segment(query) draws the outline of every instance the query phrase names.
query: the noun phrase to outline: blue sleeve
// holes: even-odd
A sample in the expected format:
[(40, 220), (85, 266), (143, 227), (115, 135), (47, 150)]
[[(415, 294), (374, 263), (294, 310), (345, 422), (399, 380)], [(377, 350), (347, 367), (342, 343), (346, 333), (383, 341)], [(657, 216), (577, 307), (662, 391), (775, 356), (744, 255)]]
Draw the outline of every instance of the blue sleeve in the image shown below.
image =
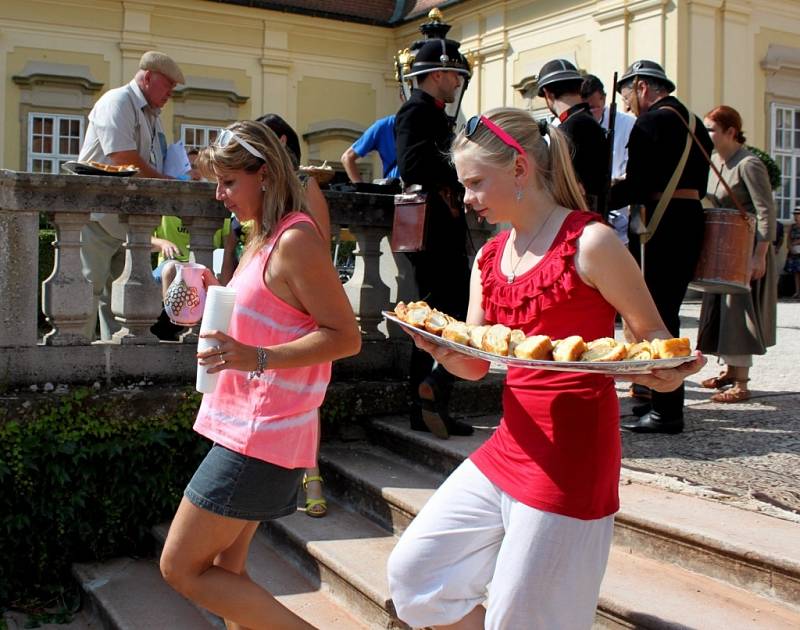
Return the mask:
[(379, 126), (378, 121), (370, 126), (352, 146), (352, 148), (359, 157), (363, 157), (372, 151), (378, 149), (378, 144)]

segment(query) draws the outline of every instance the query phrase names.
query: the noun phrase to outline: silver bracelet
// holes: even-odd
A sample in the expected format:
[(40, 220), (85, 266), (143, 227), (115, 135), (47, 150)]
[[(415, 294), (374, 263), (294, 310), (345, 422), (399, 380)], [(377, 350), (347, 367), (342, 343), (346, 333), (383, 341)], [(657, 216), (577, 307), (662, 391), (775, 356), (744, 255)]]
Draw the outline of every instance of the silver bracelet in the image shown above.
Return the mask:
[(264, 347), (259, 346), (256, 348), (257, 358), (257, 366), (255, 370), (248, 373), (248, 380), (252, 380), (261, 376), (266, 368), (267, 366), (267, 353)]

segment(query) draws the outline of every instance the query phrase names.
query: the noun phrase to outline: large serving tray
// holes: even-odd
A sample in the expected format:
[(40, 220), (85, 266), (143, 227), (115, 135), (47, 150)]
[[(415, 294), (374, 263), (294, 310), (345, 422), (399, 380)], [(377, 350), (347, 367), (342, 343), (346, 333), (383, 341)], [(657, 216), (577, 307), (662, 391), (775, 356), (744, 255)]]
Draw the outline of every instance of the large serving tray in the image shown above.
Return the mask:
[(95, 175), (121, 177), (129, 177), (138, 173), (139, 169), (134, 167), (118, 171), (107, 171), (87, 163), (75, 161), (69, 161), (61, 164), (62, 169), (74, 174), (81, 175)]
[(401, 320), (391, 311), (382, 311), (383, 316), (388, 320), (400, 326), (405, 330), (415, 333), (437, 344), (457, 351), (467, 355), (513, 367), (571, 372), (587, 372), (613, 375), (628, 374), (646, 374), (655, 369), (672, 368), (694, 360), (694, 356), (667, 359), (603, 362), (562, 362), (550, 360), (528, 360), (511, 357), (501, 356), (448, 340), (424, 330), (413, 326)]

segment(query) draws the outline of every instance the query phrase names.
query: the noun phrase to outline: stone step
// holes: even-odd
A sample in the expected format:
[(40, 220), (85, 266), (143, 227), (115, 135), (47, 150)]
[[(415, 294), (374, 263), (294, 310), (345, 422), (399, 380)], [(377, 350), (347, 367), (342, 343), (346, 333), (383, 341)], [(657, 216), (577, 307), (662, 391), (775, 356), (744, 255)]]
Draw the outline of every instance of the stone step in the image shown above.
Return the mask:
[[(310, 579), (279, 554), (262, 533), (258, 532), (251, 545), (247, 563), (247, 571), (251, 578), (271, 593), (282, 604), (316, 628), (333, 628), (345, 630), (365, 630), (371, 626), (356, 618), (329, 594), (327, 586), (318, 579)], [(152, 528), (160, 552), (167, 535), (169, 524), (162, 524)], [(223, 629), (222, 620), (215, 617)], [(172, 626), (164, 625), (159, 627), (167, 628)], [(168, 589), (172, 589), (161, 580)], [(212, 616), (206, 611), (202, 611), (207, 615)]]
[(613, 546), (599, 597), (595, 628), (646, 628), (650, 630), (674, 630), (681, 628), (740, 630), (766, 629), (773, 630), (788, 630), (800, 627), (800, 612), (783, 604), (668, 563), (626, 552)]
[(396, 619), (389, 595), (386, 567), (389, 555), (398, 540), (390, 532), (364, 517), (347, 509), (337, 502), (329, 498), (327, 515), (323, 518), (310, 518), (302, 511), (281, 519), (262, 524), (260, 534), (266, 537), (277, 553), (293, 562), (309, 579), (323, 583), (336, 599), (372, 628), (406, 629), (406, 625)]
[[(640, 628), (645, 629), (708, 628), (734, 630), (758, 628), (783, 629), (796, 628), (800, 622), (800, 613), (782, 604), (677, 566), (640, 556), (615, 547), (612, 551), (596, 617), (596, 628)], [(284, 556), (291, 556), (305, 572), (325, 582), (362, 617), (371, 616), (373, 628), (404, 627), (393, 615), (385, 573), (386, 562), (396, 540), (388, 531), (362, 516), (353, 513), (330, 500), (330, 511), (325, 519), (310, 519), (301, 512), (265, 526), (271, 541)], [(397, 494), (412, 502), (417, 502), (401, 489)]]
[(156, 562), (151, 559), (116, 558), (102, 563), (80, 564), (73, 565), (73, 573), (84, 591), (92, 616), (104, 630), (151, 630), (155, 628), (169, 628), (173, 630), (209, 630), (215, 626), (194, 606), (165, 583)]
[[(661, 561), (666, 561), (793, 606), (800, 602), (800, 548), (796, 543), (799, 528), (797, 524), (703, 499), (628, 482), (624, 478), (620, 488), (621, 508), (615, 523), (615, 545)], [(439, 471), (449, 468), (477, 447), (475, 436), (442, 441), (425, 434), (408, 430), (404, 420), (378, 420), (372, 424), (386, 427), (386, 435), (399, 436), (390, 443), (403, 452), (414, 453), (415, 460), (366, 444), (327, 444), (322, 449), (320, 460), (329, 488), (377, 523), (397, 533), (402, 532), (445, 476), (415, 462), (439, 460)]]

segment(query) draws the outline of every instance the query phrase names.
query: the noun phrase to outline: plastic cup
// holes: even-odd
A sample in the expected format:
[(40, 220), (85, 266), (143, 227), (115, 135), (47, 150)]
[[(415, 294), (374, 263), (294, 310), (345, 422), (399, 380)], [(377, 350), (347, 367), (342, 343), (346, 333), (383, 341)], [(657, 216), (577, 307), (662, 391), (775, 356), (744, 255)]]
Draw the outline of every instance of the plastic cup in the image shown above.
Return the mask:
[[(236, 289), (219, 286), (212, 286), (208, 288), (200, 332), (201, 336), (204, 332), (215, 330), (227, 333), (229, 328), (236, 297)], [(202, 393), (211, 393), (215, 390), (219, 377), (219, 373), (208, 374), (206, 366), (201, 366), (198, 361), (196, 384), (196, 390)], [(198, 353), (217, 346), (217, 340), (199, 337), (198, 346)]]

